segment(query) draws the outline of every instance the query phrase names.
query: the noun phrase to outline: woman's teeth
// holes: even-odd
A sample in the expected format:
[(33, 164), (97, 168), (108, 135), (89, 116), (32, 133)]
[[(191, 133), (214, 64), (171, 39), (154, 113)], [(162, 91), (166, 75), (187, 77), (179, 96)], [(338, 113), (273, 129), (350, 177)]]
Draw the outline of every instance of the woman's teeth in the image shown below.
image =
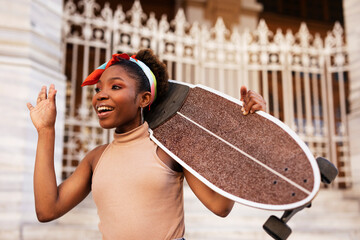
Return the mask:
[(100, 106), (96, 108), (98, 109), (97, 110), (99, 113), (108, 111), (112, 111), (114, 108), (113, 107), (105, 106)]

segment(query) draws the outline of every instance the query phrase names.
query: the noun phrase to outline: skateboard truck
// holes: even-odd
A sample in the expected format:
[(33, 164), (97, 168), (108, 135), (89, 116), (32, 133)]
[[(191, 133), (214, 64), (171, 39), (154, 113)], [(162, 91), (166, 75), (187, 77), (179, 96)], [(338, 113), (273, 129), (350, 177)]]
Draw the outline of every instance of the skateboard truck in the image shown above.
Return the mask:
[[(290, 235), (292, 231), (290, 227), (286, 223), (298, 212), (306, 208), (311, 207), (311, 202), (303, 206), (290, 210), (286, 210), (280, 219), (274, 215), (270, 216), (266, 222), (264, 223), (263, 228), (273, 239), (280, 240), (286, 240)], [(336, 177), (338, 173), (337, 169), (331, 162), (324, 158), (318, 157), (316, 160), (320, 170), (321, 177), (321, 181), (326, 184), (330, 184)]]

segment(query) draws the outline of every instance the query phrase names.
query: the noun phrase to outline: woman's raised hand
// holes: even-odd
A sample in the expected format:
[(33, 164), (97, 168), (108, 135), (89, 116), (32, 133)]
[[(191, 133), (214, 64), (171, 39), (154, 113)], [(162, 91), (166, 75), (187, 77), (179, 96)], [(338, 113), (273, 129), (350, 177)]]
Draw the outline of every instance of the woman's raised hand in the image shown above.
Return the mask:
[(33, 123), (38, 132), (44, 129), (49, 129), (54, 127), (56, 118), (56, 106), (55, 99), (57, 90), (55, 88), (54, 84), (51, 84), (48, 93), (47, 92), (47, 87), (45, 86), (42, 87), (41, 90), (38, 95), (37, 102), (35, 108), (31, 103), (27, 103), (27, 106), (30, 111), (30, 116)]

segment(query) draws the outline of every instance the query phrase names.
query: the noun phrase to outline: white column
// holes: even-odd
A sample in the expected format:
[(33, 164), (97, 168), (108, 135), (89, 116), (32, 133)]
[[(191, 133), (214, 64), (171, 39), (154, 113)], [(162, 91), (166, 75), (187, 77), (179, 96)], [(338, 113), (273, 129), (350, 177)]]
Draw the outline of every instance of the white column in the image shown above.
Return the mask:
[(355, 191), (360, 194), (360, 143), (359, 139), (360, 135), (360, 37), (360, 28), (358, 23), (360, 22), (360, 6), (358, 0), (344, 0), (343, 2), (344, 14), (346, 37), (348, 48), (350, 68), (350, 105), (351, 111), (349, 115), (349, 136), (350, 146), (351, 162), (353, 185)]
[(61, 24), (63, 0), (0, 0), (0, 49), (0, 133), (0, 236), (6, 239), (24, 239), (21, 232), (22, 226), (26, 223), (37, 222), (34, 208), (33, 193), (33, 174), (34, 162), (37, 139), (37, 133), (31, 122), (26, 104), (28, 102), (35, 103), (39, 91), (42, 85), (48, 85), (53, 82), (58, 90), (57, 102), (58, 112), (56, 131), (55, 164), (58, 176), (60, 176), (61, 164), (65, 102), (65, 78), (62, 73), (61, 32)]

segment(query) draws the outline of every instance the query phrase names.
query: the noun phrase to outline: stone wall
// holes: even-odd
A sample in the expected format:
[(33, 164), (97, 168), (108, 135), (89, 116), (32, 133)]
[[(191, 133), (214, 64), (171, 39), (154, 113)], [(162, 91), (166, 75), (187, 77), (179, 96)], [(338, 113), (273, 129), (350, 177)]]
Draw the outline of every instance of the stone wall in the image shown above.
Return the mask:
[(37, 221), (34, 209), (32, 180), (33, 176), (34, 161), (37, 139), (36, 131), (31, 122), (26, 104), (28, 102), (35, 104), (38, 93), (42, 85), (48, 85), (53, 82), (58, 90), (57, 103), (58, 109), (55, 162), (56, 168), (59, 174), (61, 169), (62, 141), (63, 135), (65, 100), (65, 79), (62, 73), (61, 61), (62, 57), (61, 44), (61, 36), (62, 0), (35, 0), (31, 1), (19, 0), (0, 0), (0, 59), (1, 84), (0, 89), (1, 112), (0, 125), (0, 239), (21, 239), (21, 229), (23, 224)]
[(360, 143), (359, 139), (360, 131), (360, 37), (360, 26), (356, 23), (360, 22), (360, 6), (358, 0), (344, 0), (343, 4), (345, 20), (345, 28), (348, 47), (350, 67), (350, 102), (349, 127), (349, 135), (351, 159), (352, 177), (354, 191), (360, 196)]

